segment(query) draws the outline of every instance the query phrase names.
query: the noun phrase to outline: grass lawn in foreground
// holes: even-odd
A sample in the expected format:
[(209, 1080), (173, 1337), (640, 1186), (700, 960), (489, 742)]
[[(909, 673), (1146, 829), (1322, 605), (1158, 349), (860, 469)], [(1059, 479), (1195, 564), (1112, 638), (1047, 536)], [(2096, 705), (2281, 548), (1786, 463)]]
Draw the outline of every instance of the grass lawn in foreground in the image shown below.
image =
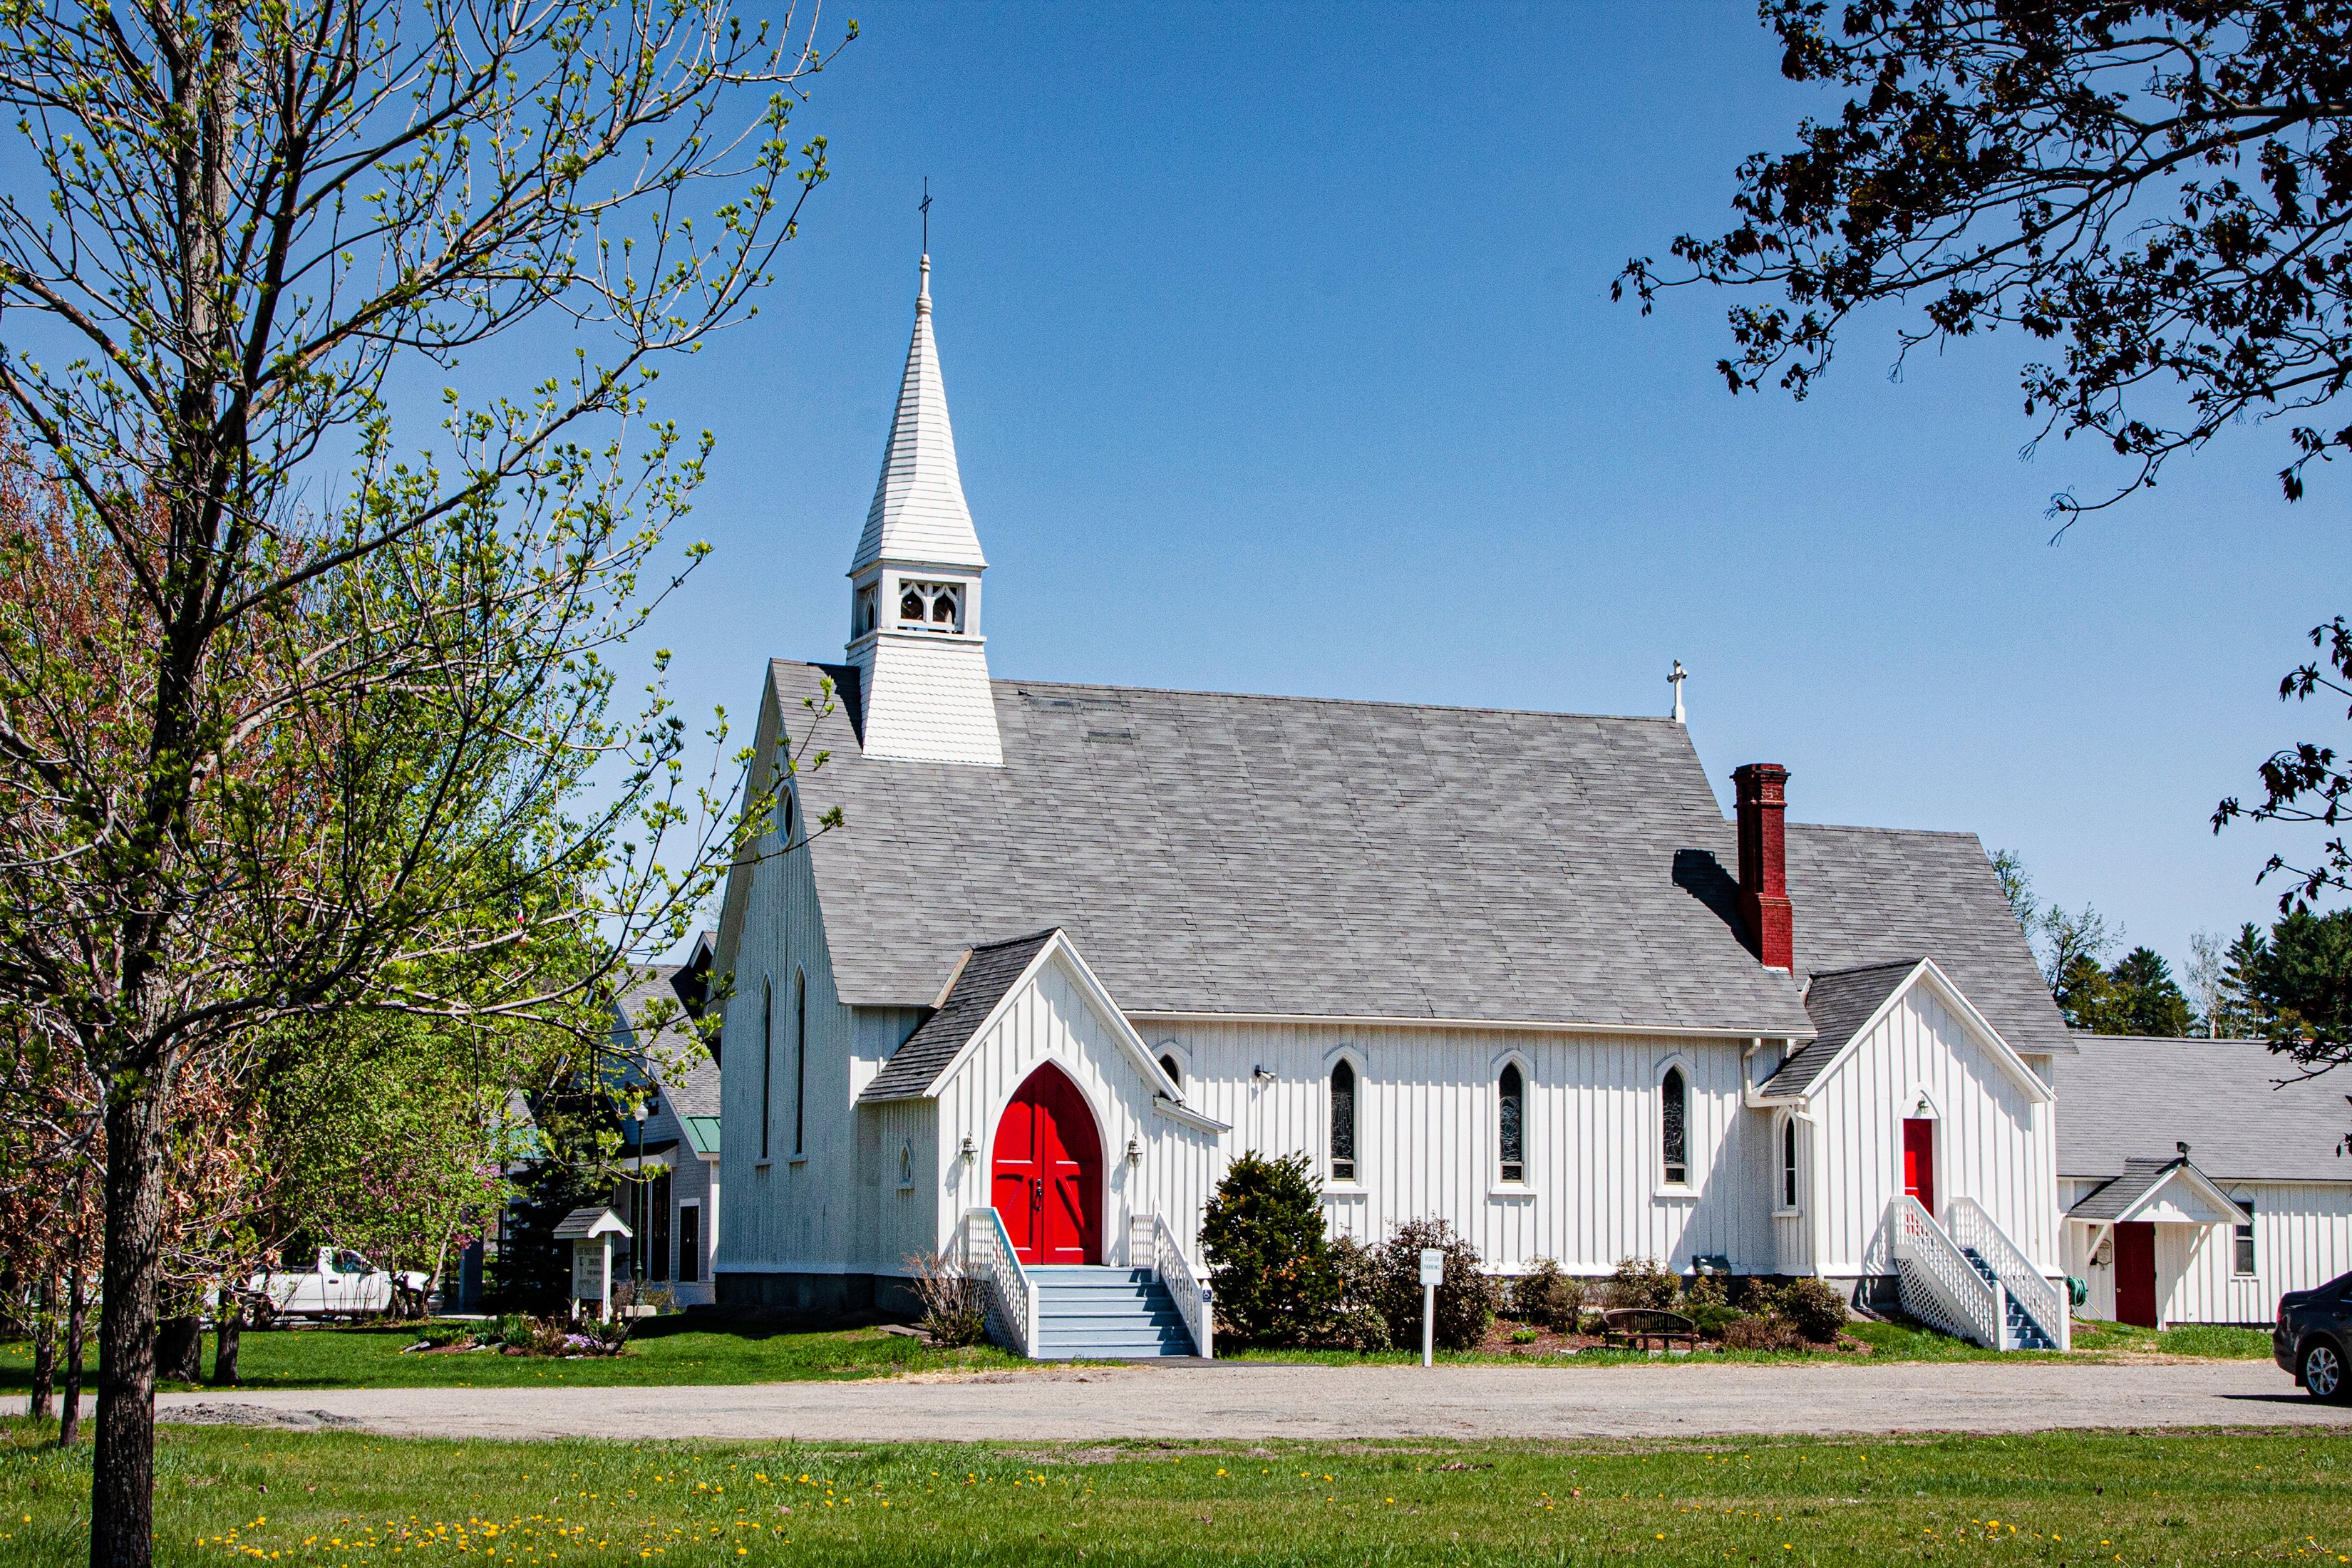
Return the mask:
[[(362, 1326), (248, 1331), (240, 1337), (240, 1384), (252, 1388), (354, 1387), (740, 1384), (786, 1381), (851, 1379), (905, 1372), (1021, 1364), (994, 1347), (938, 1352), (911, 1338), (866, 1330), (797, 1333), (745, 1326), (720, 1331), (691, 1328), (683, 1316), (644, 1323), (622, 1357), (573, 1360), (506, 1356), (492, 1351), (427, 1354), (401, 1352), (418, 1339), (414, 1330)], [(30, 1346), (18, 1341), (0, 1347), (0, 1387), (20, 1393), (30, 1387)], [(205, 1367), (212, 1367), (213, 1339), (205, 1338)], [(193, 1386), (165, 1382), (166, 1389)]]
[[(2170, 1564), (2252, 1561), (2352, 1563), (2352, 1456), (2340, 1435), (2307, 1429), (1824, 1441), (1748, 1439), (1670, 1445), (1384, 1443), (1022, 1446), (436, 1441), (222, 1428), (163, 1427), (157, 1463), (157, 1560), (174, 1567), (260, 1562), (320, 1568), (653, 1563), (667, 1568), (767, 1564), (1204, 1563), (1885, 1563), (1897, 1562)], [(0, 1447), (0, 1560), (26, 1568), (62, 1568), (86, 1561), (87, 1449), (63, 1456), (19, 1420)]]

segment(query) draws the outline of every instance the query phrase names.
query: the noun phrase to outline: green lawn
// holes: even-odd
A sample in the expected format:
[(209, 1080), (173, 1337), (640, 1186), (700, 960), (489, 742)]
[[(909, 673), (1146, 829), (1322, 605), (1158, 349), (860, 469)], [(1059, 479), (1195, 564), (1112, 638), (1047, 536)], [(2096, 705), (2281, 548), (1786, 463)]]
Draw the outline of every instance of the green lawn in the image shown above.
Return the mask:
[[(866, 1330), (824, 1332), (791, 1332), (746, 1327), (722, 1331), (688, 1329), (684, 1318), (654, 1321), (641, 1328), (622, 1357), (571, 1360), (506, 1356), (491, 1351), (429, 1354), (400, 1353), (417, 1338), (413, 1331), (362, 1326), (247, 1332), (240, 1338), (241, 1384), (256, 1388), (394, 1386), (536, 1386), (566, 1383), (594, 1385), (721, 1384), (861, 1377), (957, 1367), (997, 1367), (1021, 1363), (992, 1347), (950, 1352), (932, 1351), (912, 1338)], [(20, 1342), (0, 1346), (0, 1387), (20, 1393), (29, 1386), (30, 1347)], [(212, 1338), (206, 1335), (205, 1366), (212, 1365)]]
[[(2159, 1563), (2352, 1561), (2352, 1456), (2340, 1437), (2307, 1430), (1825, 1442), (1769, 1439), (1664, 1446), (1485, 1444), (960, 1446), (877, 1443), (849, 1447), (396, 1440), (359, 1436), (165, 1427), (157, 1461), (157, 1560), (171, 1566), (265, 1562), (308, 1568), (651, 1563), (668, 1568), (770, 1564), (1211, 1563)], [(87, 1450), (62, 1456), (20, 1420), (0, 1433), (0, 1560), (28, 1568), (64, 1568), (86, 1560)]]

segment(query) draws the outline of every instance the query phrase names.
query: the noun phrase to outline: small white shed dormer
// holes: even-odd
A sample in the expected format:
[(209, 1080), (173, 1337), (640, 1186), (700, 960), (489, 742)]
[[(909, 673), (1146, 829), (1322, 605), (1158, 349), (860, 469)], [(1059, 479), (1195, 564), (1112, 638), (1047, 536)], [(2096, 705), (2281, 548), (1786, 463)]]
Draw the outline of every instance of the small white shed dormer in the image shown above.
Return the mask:
[(877, 491), (850, 571), (851, 622), (846, 660), (861, 670), (864, 753), (869, 757), (997, 766), (1003, 760), (981, 629), (982, 580), (986, 565), (963, 493), (933, 334), (928, 255), (922, 260), (915, 325)]

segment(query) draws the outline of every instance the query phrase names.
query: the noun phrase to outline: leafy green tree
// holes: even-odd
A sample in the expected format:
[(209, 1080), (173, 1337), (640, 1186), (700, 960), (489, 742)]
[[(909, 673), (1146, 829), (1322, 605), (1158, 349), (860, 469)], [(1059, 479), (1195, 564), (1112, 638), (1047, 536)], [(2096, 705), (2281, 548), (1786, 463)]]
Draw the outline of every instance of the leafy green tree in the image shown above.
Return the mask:
[(2171, 1037), (2185, 1037), (2190, 1029), (2191, 1015), (2188, 1000), (2173, 978), (2166, 959), (2143, 944), (2131, 950), (2110, 969), (2107, 976), (2114, 996), (2114, 1021), (2121, 1027), (2103, 1032)]
[[(2163, 462), (2241, 422), (2288, 417), (2293, 457), (2279, 477), (2289, 500), (2302, 495), (2305, 467), (2352, 447), (2352, 426), (2326, 426), (2351, 371), (2352, 121), (2343, 72), (2352, 55), (2352, 11), (2340, 5), (2213, 0), (2020, 5), (2004, 0), (1762, 0), (1786, 79), (1843, 92), (1844, 104), (1799, 125), (1792, 151), (1756, 153), (1739, 166), (1732, 230), (1675, 239), (1671, 274), (1635, 258), (1617, 281), (1650, 309), (1663, 288), (1707, 283), (1766, 297), (1730, 311), (1735, 355), (1718, 365), (1735, 393), (1776, 384), (1801, 398), (1829, 364), (1841, 332), (1874, 305), (1916, 303), (1920, 318), (1899, 330), (1899, 356), (2010, 328), (2056, 351), (2021, 367), (2023, 405), (2038, 434), (2089, 437), (2134, 465), (2112, 500), (2155, 481)], [(2081, 504), (2063, 494), (2053, 506), (2071, 517)]]
[(2035, 928), (2039, 909), (2021, 857), (2007, 848), (1994, 852), (1990, 858), (1997, 879), (2021, 926), (2030, 938)]
[(2091, 1033), (2117, 1034), (2128, 1032), (2124, 1024), (2126, 1010), (2109, 973), (2087, 952), (2077, 952), (2070, 956), (2053, 986), (2053, 995), (2070, 1028)]
[[(233, 1104), (257, 1038), (280, 1023), (362, 1006), (448, 1018), (528, 1016), (583, 1028), (627, 950), (666, 948), (702, 903), (734, 843), (739, 801), (684, 778), (685, 727), (657, 688), (639, 714), (614, 716), (613, 654), (688, 564), (658, 552), (700, 477), (705, 447), (650, 416), (646, 397), (662, 363), (743, 319), (824, 164), (821, 141), (792, 148), (787, 119), (824, 58), (814, 39), (738, 21), (724, 0), (561, 0), (522, 8), (320, 0), (107, 9), (65, 1), (14, 8), (0, 36), (0, 89), (33, 197), (0, 200), (0, 398), (36, 455), (49, 499), (0, 535), (0, 999), (37, 1034), (70, 1042), (101, 1099), (105, 1217), (90, 1548), (95, 1568), (143, 1568), (152, 1559), (152, 1339), (163, 1267), (174, 1093), (186, 1081), (218, 1083)], [(393, 367), (441, 369), (494, 347), (511, 395), (444, 400), (426, 447), (394, 417)], [(604, 952), (586, 967), (551, 973), (538, 950), (575, 941)]]
[(1216, 1314), (1228, 1331), (1246, 1344), (1300, 1344), (1317, 1339), (1339, 1303), (1341, 1283), (1329, 1254), (1319, 1186), (1303, 1152), (1269, 1159), (1251, 1150), (1239, 1155), (1228, 1167), (1204, 1208), (1200, 1234), (1202, 1254), (1210, 1268)]

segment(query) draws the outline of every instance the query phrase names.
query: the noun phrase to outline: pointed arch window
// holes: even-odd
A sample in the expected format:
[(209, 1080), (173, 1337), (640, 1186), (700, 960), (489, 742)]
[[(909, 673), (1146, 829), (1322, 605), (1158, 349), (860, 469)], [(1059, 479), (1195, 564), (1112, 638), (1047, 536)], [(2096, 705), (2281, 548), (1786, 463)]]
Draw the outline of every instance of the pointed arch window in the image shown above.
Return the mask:
[(1780, 1156), (1780, 1208), (1794, 1213), (1800, 1206), (1799, 1145), (1797, 1121), (1793, 1114), (1782, 1118)]
[(1171, 1080), (1181, 1091), (1183, 1080), (1180, 1065), (1172, 1053), (1161, 1055), (1159, 1058), (1159, 1064)]
[(762, 1052), (760, 1118), (760, 1158), (763, 1163), (771, 1158), (771, 1110), (772, 1100), (772, 988), (771, 981), (762, 977)]
[(1689, 1169), (1687, 1128), (1688, 1097), (1686, 1079), (1680, 1066), (1668, 1068), (1661, 1083), (1662, 1177), (1666, 1185), (1687, 1185)]
[(805, 1102), (807, 1003), (805, 972), (796, 969), (794, 976), (793, 1025), (794, 1040), (795, 1102), (793, 1150), (796, 1158), (805, 1155)]
[(1334, 1065), (1329, 1077), (1330, 1114), (1329, 1152), (1331, 1178), (1336, 1181), (1353, 1182), (1357, 1179), (1357, 1075), (1351, 1063), (1342, 1060)]
[(1525, 1142), (1525, 1087), (1523, 1071), (1517, 1062), (1507, 1063), (1498, 1077), (1499, 1178), (1503, 1183), (1518, 1184), (1526, 1180)]

